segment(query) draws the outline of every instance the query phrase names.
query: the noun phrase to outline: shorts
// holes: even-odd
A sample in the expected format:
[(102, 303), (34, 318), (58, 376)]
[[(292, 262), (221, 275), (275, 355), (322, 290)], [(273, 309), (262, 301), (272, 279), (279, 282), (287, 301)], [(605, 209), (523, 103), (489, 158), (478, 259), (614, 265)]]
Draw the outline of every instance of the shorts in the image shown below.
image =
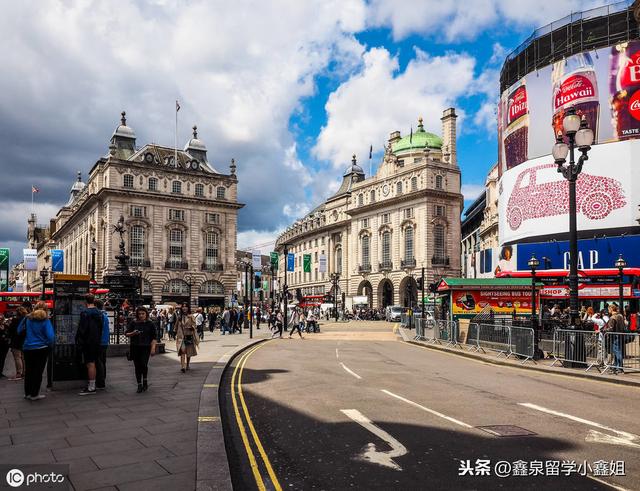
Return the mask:
[(95, 363), (99, 357), (100, 346), (82, 346), (81, 351), (82, 349), (83, 363)]

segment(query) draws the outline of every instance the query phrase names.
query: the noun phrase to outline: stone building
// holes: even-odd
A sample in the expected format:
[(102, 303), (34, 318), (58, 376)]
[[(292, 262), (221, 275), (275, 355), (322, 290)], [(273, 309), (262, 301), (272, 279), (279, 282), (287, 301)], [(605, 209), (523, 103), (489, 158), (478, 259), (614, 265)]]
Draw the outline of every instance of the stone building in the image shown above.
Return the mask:
[(198, 138), (197, 127), (193, 127), (193, 135), (182, 151), (152, 143), (137, 148), (135, 131), (127, 124), (123, 111), (121, 122), (112, 135), (107, 156), (99, 158), (89, 171), (87, 182), (82, 182), (81, 173), (71, 189), (69, 200), (59, 211), (47, 230), (47, 249), (55, 248), (64, 250), (64, 272), (72, 274), (91, 274), (92, 249), (95, 249), (95, 280), (100, 283), (103, 275), (115, 271), (119, 240), (111, 231), (121, 215), (125, 220), (127, 252), (130, 256), (130, 266), (142, 275), (143, 297), (147, 303), (184, 302), (191, 300), (192, 305), (221, 305), (229, 300), (236, 285), (236, 266), (237, 214), (242, 205), (237, 200), (236, 164), (232, 159), (228, 175), (216, 170), (208, 159), (206, 145)]
[[(333, 272), (339, 274), (339, 292), (349, 296), (366, 296), (370, 306), (381, 308), (391, 305), (416, 305), (418, 297), (416, 280), (424, 266), (426, 284), (445, 276), (460, 275), (460, 216), (463, 200), (460, 190), (461, 176), (456, 154), (456, 116), (454, 108), (444, 110), (442, 118), (442, 137), (426, 132), (420, 118), (417, 131), (403, 137), (398, 130), (391, 133), (384, 155), (375, 175), (368, 178), (353, 156), (337, 192), (303, 218), (295, 222), (277, 239), (276, 250), (281, 253), (279, 280), (282, 285), (284, 278), (284, 248), (295, 255), (295, 270), (286, 277), (290, 292), (299, 288), (304, 296), (328, 294), (332, 288), (330, 279)], [(304, 272), (303, 266), (304, 255), (311, 255), (311, 272)], [(320, 261), (326, 257), (327, 271), (321, 272)]]

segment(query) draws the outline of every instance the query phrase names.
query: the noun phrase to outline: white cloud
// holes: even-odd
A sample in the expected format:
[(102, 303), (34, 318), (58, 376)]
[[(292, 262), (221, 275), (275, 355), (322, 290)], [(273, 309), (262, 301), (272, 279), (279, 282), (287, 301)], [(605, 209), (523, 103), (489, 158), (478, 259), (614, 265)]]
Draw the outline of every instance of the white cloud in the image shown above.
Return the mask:
[(248, 230), (238, 233), (238, 250), (248, 250), (259, 249), (262, 254), (268, 254), (268, 252), (272, 251), (276, 240), (281, 231), (265, 231)]
[[(399, 72), (398, 60), (383, 48), (372, 48), (364, 54), (364, 68), (338, 87), (330, 96), (325, 107), (328, 116), (327, 123), (322, 129), (313, 151), (317, 158), (330, 160), (335, 167), (342, 170), (348, 166), (352, 153), (356, 154), (361, 165), (366, 169), (369, 147), (372, 143), (375, 151), (381, 150), (391, 131), (400, 129), (404, 135), (408, 133), (412, 124), (415, 131), (418, 116), (424, 116), (425, 130), (441, 134), (440, 118), (444, 109), (454, 104), (457, 97), (467, 95), (472, 85), (475, 60), (470, 55), (453, 53), (435, 57), (417, 49), (415, 58), (411, 60), (403, 72)], [(459, 110), (461, 120), (465, 114)]]
[(464, 201), (474, 201), (481, 193), (485, 191), (485, 184), (469, 183), (463, 183), (461, 186), (461, 193), (464, 197)]

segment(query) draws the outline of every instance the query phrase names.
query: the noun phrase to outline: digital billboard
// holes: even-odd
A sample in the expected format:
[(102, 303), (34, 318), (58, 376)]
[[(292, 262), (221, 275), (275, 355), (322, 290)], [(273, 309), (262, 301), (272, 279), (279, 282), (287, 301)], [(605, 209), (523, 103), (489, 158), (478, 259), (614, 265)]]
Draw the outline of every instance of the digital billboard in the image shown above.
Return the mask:
[(578, 114), (585, 117), (590, 127), (594, 130), (595, 145), (632, 139), (640, 137), (640, 39), (573, 55), (531, 72), (506, 89), (501, 95), (498, 108), (499, 168), (501, 174), (530, 160), (550, 154), (557, 134), (562, 128), (562, 120), (569, 108), (574, 107)]

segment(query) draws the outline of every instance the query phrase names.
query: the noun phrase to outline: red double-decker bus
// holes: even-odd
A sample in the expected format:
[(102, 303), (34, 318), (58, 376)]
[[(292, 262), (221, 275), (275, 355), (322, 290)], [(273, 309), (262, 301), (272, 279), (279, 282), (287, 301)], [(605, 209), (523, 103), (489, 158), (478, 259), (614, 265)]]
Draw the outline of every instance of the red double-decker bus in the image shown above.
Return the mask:
[[(0, 292), (0, 314), (5, 315), (14, 311), (26, 302), (35, 305), (42, 297), (42, 292)], [(53, 292), (52, 290), (45, 290), (45, 295), (44, 300), (47, 304), (48, 309), (52, 310), (54, 305)], [(98, 298), (105, 296), (109, 291), (108, 289), (92, 288), (90, 291)]]

